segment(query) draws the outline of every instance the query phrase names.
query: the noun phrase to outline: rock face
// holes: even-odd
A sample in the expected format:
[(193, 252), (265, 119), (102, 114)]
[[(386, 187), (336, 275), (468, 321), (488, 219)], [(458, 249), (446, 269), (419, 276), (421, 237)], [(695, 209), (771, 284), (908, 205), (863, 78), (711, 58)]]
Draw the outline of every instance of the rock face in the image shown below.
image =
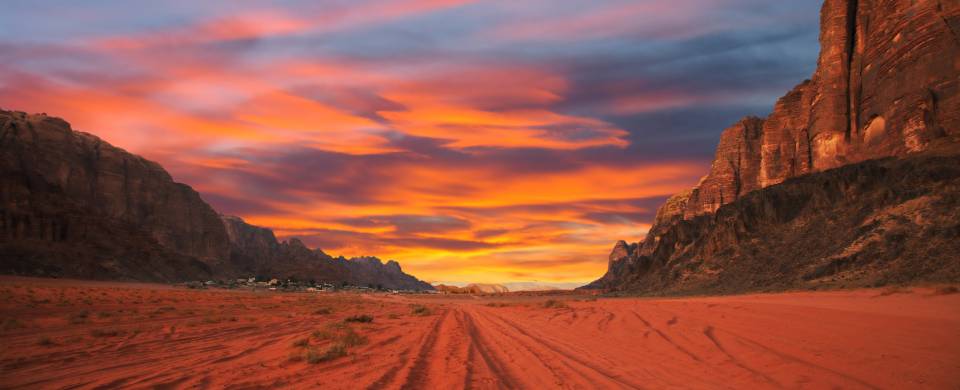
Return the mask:
[(749, 117), (724, 131), (710, 172), (692, 192), (684, 212), (685, 217), (714, 212), (718, 207), (754, 190), (779, 183), (788, 178), (876, 158), (902, 155), (927, 149), (931, 142), (956, 131), (960, 125), (960, 58), (960, 39), (957, 34), (960, 17), (960, 5), (954, 1), (883, 1), (827, 0), (821, 14), (821, 52), (813, 78), (803, 82), (777, 102), (771, 115), (765, 119)]
[(239, 218), (219, 215), (189, 186), (175, 182), (160, 165), (115, 147), (90, 134), (74, 131), (62, 119), (0, 110), (0, 273), (22, 275), (146, 281), (173, 281), (258, 276), (306, 279), (403, 289), (431, 289), (429, 285), (403, 273), (396, 262), (349, 261), (334, 259), (319, 250), (311, 250), (295, 239), (279, 243), (271, 230), (247, 224)]
[[(821, 51), (816, 72), (811, 79), (803, 82), (777, 102), (772, 113), (766, 119), (747, 117), (723, 132), (710, 171), (693, 190), (674, 196), (658, 212), (655, 223), (637, 251), (623, 261), (611, 262), (608, 273), (588, 287), (653, 290), (639, 285), (638, 275), (672, 270), (682, 275), (705, 275), (718, 270), (677, 268), (681, 258), (705, 262), (728, 249), (742, 254), (749, 248), (732, 248), (744, 244), (736, 229), (728, 231), (734, 236), (717, 236), (678, 228), (706, 218), (719, 218), (722, 209), (738, 209), (745, 206), (741, 199), (770, 193), (772, 188), (799, 176), (812, 175), (825, 179), (840, 173), (831, 169), (883, 158), (912, 159), (922, 155), (952, 153), (960, 131), (960, 1), (906, 1), (826, 0), (821, 11)], [(815, 212), (830, 213), (830, 208), (795, 210), (815, 221)], [(752, 215), (738, 223), (748, 230), (764, 215)], [(689, 238), (710, 236), (710, 243), (688, 243)], [(674, 246), (682, 242), (697, 246), (668, 248), (666, 240)], [(834, 217), (856, 220), (863, 211), (856, 215), (838, 215)], [(770, 214), (791, 212), (787, 210), (769, 209)], [(657, 288), (677, 287), (663, 282)], [(850, 196), (869, 196), (853, 191)], [(878, 207), (864, 202), (863, 208)], [(701, 228), (715, 228), (698, 222)], [(931, 197), (938, 191), (929, 188)], [(783, 204), (787, 208), (803, 206)], [(923, 203), (931, 208), (937, 203)]]
[(159, 165), (114, 147), (90, 134), (72, 131), (67, 123), (56, 118), (0, 110), (0, 253), (0, 271), (8, 273), (107, 279), (162, 280), (210, 277), (229, 251), (227, 237), (217, 214), (189, 187), (175, 182)]
[(346, 283), (354, 285), (404, 290), (432, 290), (431, 285), (403, 272), (399, 264), (392, 260), (384, 264), (376, 257), (366, 257), (350, 259), (333, 258), (319, 249), (309, 249), (296, 237), (279, 243), (272, 230), (247, 224), (241, 218), (232, 216), (220, 216), (230, 239), (230, 262), (233, 266), (231, 277), (242, 277), (251, 276), (291, 278), (339, 284)]
[(385, 264), (379, 259), (375, 257), (359, 257), (346, 260), (342, 258), (338, 258), (338, 263), (345, 265), (352, 275), (351, 281), (357, 285), (366, 286), (371, 286), (379, 288), (407, 290), (433, 290), (433, 287), (428, 283), (419, 280), (403, 272), (400, 266), (396, 261), (390, 260)]

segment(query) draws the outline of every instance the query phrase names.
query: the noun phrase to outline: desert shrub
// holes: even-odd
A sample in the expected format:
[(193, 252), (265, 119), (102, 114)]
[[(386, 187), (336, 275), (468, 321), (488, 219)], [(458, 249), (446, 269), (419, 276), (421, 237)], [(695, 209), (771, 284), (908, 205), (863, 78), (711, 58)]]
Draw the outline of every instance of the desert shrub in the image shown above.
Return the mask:
[(323, 330), (315, 330), (311, 335), (314, 339), (319, 340), (330, 340), (334, 338), (335, 338), (335, 334), (329, 331)]
[(544, 308), (567, 308), (568, 306), (563, 301), (551, 299), (544, 302), (543, 305)]
[(38, 345), (43, 346), (47, 346), (47, 347), (56, 345), (56, 344), (51, 338), (47, 337), (41, 337), (38, 341)]
[(4, 318), (0, 324), (0, 329), (5, 330), (3, 331), (9, 330), (18, 329), (26, 327), (23, 322), (15, 318)]
[(960, 293), (960, 288), (959, 290), (957, 286), (942, 286), (935, 288), (933, 294), (936, 295), (946, 295)]
[(314, 312), (315, 315), (327, 315), (332, 314), (332, 310), (330, 308), (324, 307), (322, 308), (320, 308), (315, 311)]
[(491, 307), (506, 307), (510, 306), (509, 304), (500, 302), (489, 302), (491, 303), (487, 303), (486, 306)]
[(89, 317), (89, 310), (83, 310), (74, 314), (69, 317), (69, 324), (82, 324), (86, 322)]
[(882, 296), (887, 296), (897, 294), (908, 294), (912, 292), (911, 290), (902, 287), (896, 286), (891, 286), (882, 290), (879, 295)]
[(341, 343), (346, 346), (351, 347), (366, 344), (368, 340), (366, 337), (356, 333), (352, 328), (348, 328), (340, 337)]
[(314, 355), (312, 359), (310, 354), (308, 353), (307, 359), (308, 363), (315, 364), (320, 362), (333, 360), (347, 355), (347, 346), (341, 343), (335, 343), (329, 347), (323, 354)]
[(95, 329), (90, 333), (94, 337), (116, 337), (124, 333), (120, 330), (112, 329), (106, 330), (108, 329)]
[(341, 343), (335, 343), (327, 348), (323, 353), (314, 348), (307, 349), (302, 358), (306, 360), (310, 364), (318, 364), (322, 362), (333, 360), (347, 355), (347, 346)]
[(300, 353), (302, 352), (298, 350), (294, 351), (292, 351), (288, 356), (288, 361), (292, 362), (296, 362), (303, 361), (304, 359), (304, 353)]
[(297, 347), (307, 347), (309, 344), (309, 339), (307, 338), (300, 338), (302, 339), (295, 340), (292, 344), (292, 346)]
[(432, 313), (431, 309), (424, 305), (414, 304), (416, 305), (412, 305), (412, 313), (413, 315), (422, 316), (427, 316), (432, 314)]
[(348, 317), (343, 321), (347, 322), (368, 323), (369, 323), (373, 321), (373, 316), (365, 314), (361, 314), (363, 315), (355, 315)]
[(158, 314), (160, 314), (168, 312), (172, 312), (178, 310), (174, 307), (170, 306), (164, 306), (159, 308), (153, 313)]

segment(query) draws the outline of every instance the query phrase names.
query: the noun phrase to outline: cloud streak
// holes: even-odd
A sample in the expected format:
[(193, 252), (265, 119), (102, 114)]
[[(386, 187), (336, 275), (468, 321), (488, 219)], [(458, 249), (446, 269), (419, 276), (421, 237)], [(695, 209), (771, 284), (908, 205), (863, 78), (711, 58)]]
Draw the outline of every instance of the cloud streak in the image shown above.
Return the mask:
[(62, 116), (80, 130), (92, 132), (114, 144), (162, 163), (176, 179), (192, 185), (217, 209), (275, 229), (280, 237), (297, 237), (332, 254), (373, 255), (400, 260), (405, 269), (427, 280), (475, 282), (544, 281), (588, 281), (602, 273), (609, 248), (616, 239), (640, 240), (663, 198), (695, 183), (708, 165), (718, 132), (742, 115), (768, 112), (776, 96), (812, 72), (817, 48), (817, 4), (753, 0), (603, 1), (592, 2), (427, 0), (287, 1), (268, 5), (221, 0), (198, 3), (112, 2), (79, 5), (56, 0), (44, 7), (15, 2), (0, 18), (0, 107)]

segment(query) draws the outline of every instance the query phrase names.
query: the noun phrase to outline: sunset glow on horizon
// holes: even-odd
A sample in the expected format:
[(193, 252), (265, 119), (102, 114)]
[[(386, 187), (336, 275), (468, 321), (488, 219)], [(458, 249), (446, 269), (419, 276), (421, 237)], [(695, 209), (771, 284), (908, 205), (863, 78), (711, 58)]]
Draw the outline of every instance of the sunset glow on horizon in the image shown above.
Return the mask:
[(394, 0), (260, 2), (217, 0), (210, 1), (126, 2), (12, 1), (0, 17), (0, 108), (52, 114), (121, 148), (161, 163), (177, 181), (192, 185), (216, 210), (274, 230), (279, 238), (295, 237), (334, 256), (372, 256), (400, 261), (405, 271), (430, 282), (588, 282), (606, 270), (608, 254), (616, 240), (640, 241), (665, 197), (693, 186), (707, 171), (720, 131), (744, 115), (764, 115), (782, 93), (811, 74), (816, 62), (819, 2), (771, 2), (762, 0), (532, 1)]

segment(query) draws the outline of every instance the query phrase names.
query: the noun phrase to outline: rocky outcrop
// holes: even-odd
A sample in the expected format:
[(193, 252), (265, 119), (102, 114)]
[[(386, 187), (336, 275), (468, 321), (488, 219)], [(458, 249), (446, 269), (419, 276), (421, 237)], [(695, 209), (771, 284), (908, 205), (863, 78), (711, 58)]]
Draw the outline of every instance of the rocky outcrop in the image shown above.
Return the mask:
[[(802, 176), (823, 173), (827, 177), (836, 173), (830, 169), (887, 157), (906, 159), (951, 150), (960, 135), (960, 40), (957, 33), (960, 22), (960, 3), (953, 1), (903, 1), (826, 0), (821, 11), (821, 52), (813, 78), (800, 84), (777, 102), (772, 113), (765, 119), (748, 117), (723, 132), (709, 173), (692, 190), (672, 197), (659, 211), (652, 227), (636, 252), (624, 261), (612, 262), (607, 274), (589, 287), (621, 289), (650, 288), (639, 286), (639, 275), (661, 272), (666, 269), (686, 274), (694, 271), (676, 268), (682, 258), (703, 261), (744, 242), (736, 237), (711, 236), (711, 243), (697, 243), (698, 251), (679, 244), (707, 232), (679, 229), (703, 218), (718, 218), (720, 211), (729, 206), (735, 209), (742, 199)], [(747, 226), (762, 216), (752, 216), (739, 222)], [(669, 283), (659, 283), (659, 288), (672, 288)], [(857, 214), (836, 217), (856, 219)], [(733, 250), (742, 254), (749, 246)], [(861, 207), (868, 209), (875, 206), (865, 203)], [(774, 214), (788, 210), (767, 210)]]
[(644, 241), (649, 248), (622, 261), (621, 266), (588, 287), (652, 295), (667, 294), (709, 294), (825, 287), (861, 287), (920, 282), (960, 282), (960, 176), (960, 147), (950, 153), (873, 160), (789, 179), (782, 183), (749, 193), (711, 213), (663, 225), (658, 235)]
[(308, 280), (337, 284), (344, 284), (403, 290), (432, 290), (431, 285), (403, 272), (399, 264), (392, 260), (384, 264), (376, 257), (365, 257), (350, 259), (331, 257), (319, 249), (310, 249), (298, 239), (294, 238), (281, 242), (277, 240), (272, 230), (248, 224), (238, 217), (225, 215), (221, 218), (230, 239), (230, 262), (233, 266), (231, 277), (259, 276), (263, 278), (276, 277), (287, 279)]
[(639, 244), (628, 244), (626, 241), (620, 240), (615, 245), (608, 259), (608, 271), (604, 276), (597, 280), (586, 286), (586, 288), (603, 288), (608, 285), (616, 284), (618, 276), (624, 273), (631, 259), (636, 257)]
[(72, 131), (67, 123), (57, 118), (0, 110), (0, 253), (0, 271), (6, 273), (77, 277), (101, 279), (170, 280), (196, 279), (210, 276), (226, 257), (229, 249), (226, 234), (216, 213), (188, 186), (177, 183), (157, 164), (114, 147), (90, 134)]
[(428, 283), (419, 280), (403, 272), (400, 266), (396, 261), (390, 260), (384, 263), (379, 259), (375, 257), (359, 257), (347, 260), (340, 258), (338, 259), (340, 263), (345, 265), (352, 275), (352, 282), (357, 285), (379, 288), (403, 290), (433, 290), (433, 287)]
[(184, 281), (257, 276), (381, 286), (398, 289), (431, 289), (430, 285), (402, 272), (397, 262), (382, 263), (366, 259), (355, 262), (332, 258), (318, 249), (310, 249), (297, 239), (279, 242), (271, 230), (247, 224), (241, 218), (219, 215), (189, 186), (175, 182), (160, 165), (115, 147), (90, 134), (73, 131), (68, 123), (58, 118), (0, 110), (0, 273), (22, 275), (145, 281)]
[(829, 0), (824, 3), (821, 18), (821, 52), (813, 78), (800, 84), (777, 102), (771, 115), (765, 119), (748, 117), (723, 132), (710, 173), (694, 188), (683, 212), (686, 218), (711, 212), (751, 191), (782, 182), (788, 178), (872, 159), (924, 151), (935, 140), (957, 132), (960, 127), (960, 45), (954, 28), (960, 21), (960, 6), (957, 2), (937, 1), (910, 2), (899, 1)]

